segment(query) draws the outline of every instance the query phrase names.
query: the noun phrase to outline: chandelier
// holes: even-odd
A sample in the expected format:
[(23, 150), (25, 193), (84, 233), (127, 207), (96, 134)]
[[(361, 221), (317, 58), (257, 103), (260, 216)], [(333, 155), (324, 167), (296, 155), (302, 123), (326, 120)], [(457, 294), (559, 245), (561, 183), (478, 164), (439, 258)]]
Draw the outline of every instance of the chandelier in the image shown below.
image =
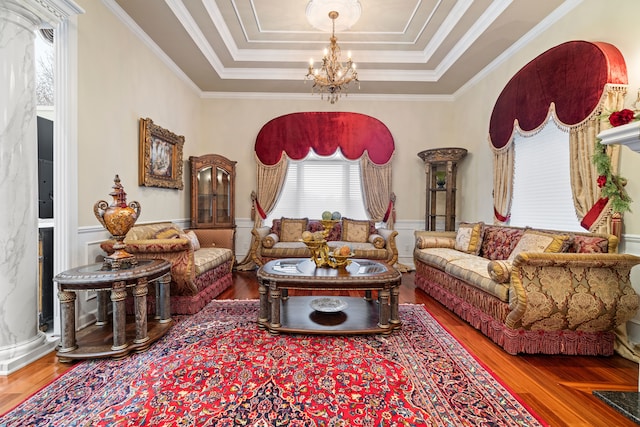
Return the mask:
[(314, 62), (311, 58), (308, 70), (305, 80), (313, 80), (312, 93), (320, 92), (323, 100), (325, 93), (330, 103), (333, 104), (340, 98), (343, 92), (347, 93), (349, 84), (354, 81), (359, 83), (356, 66), (352, 61), (350, 51), (348, 55), (347, 63), (343, 65), (340, 61), (341, 51), (335, 36), (335, 21), (340, 14), (336, 11), (330, 11), (328, 15), (332, 22), (332, 33), (329, 48), (325, 48), (321, 68), (317, 69), (313, 68)]

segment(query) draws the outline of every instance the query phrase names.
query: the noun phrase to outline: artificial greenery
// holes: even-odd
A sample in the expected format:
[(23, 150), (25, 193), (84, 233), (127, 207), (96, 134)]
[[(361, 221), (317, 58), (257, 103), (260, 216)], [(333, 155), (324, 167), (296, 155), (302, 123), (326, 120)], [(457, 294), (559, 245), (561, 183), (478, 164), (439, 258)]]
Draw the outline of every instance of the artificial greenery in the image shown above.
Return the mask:
[(627, 211), (631, 213), (630, 204), (632, 201), (629, 196), (624, 187), (628, 181), (624, 178), (611, 172), (611, 160), (609, 156), (606, 152), (606, 147), (602, 145), (600, 139), (596, 139), (596, 144), (593, 159), (597, 171), (600, 177), (598, 183), (601, 188), (601, 197), (607, 197), (611, 202), (612, 211), (622, 213)]

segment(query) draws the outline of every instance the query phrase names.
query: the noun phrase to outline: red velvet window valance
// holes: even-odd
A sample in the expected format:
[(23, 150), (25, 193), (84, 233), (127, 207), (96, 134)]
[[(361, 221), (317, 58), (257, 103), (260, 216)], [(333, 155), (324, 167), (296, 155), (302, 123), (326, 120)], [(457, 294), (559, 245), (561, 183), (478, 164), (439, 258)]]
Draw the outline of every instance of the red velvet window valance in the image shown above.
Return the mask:
[(394, 153), (394, 140), (388, 128), (380, 121), (374, 118), (363, 114), (347, 112), (303, 112), (289, 114), (275, 118), (264, 125), (258, 134), (255, 146), (255, 151), (258, 158), (264, 165), (273, 165), (279, 162), (284, 151), (289, 158), (297, 160), (304, 159), (312, 148), (316, 154), (323, 156), (332, 155), (339, 147), (345, 157), (352, 160), (358, 159), (367, 151), (371, 161), (377, 164), (387, 164)]
[(489, 131), (491, 144), (497, 149), (507, 146), (513, 134), (516, 119), (521, 130), (529, 132), (535, 130), (545, 122), (552, 104), (554, 105), (557, 119), (569, 127), (579, 124), (591, 115), (598, 106), (607, 84), (627, 84), (627, 74), (625, 61), (619, 50), (613, 45), (602, 42), (570, 41), (557, 46), (538, 56), (519, 71), (509, 82), (503, 90), (494, 107), (491, 118)]

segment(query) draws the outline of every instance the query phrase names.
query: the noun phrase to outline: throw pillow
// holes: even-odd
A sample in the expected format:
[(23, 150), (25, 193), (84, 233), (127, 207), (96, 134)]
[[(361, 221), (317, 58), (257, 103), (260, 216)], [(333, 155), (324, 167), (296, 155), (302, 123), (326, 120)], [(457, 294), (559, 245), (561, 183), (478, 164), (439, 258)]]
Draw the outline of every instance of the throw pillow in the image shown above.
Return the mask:
[(285, 218), (281, 219), (280, 237), (280, 241), (285, 242), (291, 242), (298, 241), (302, 239), (302, 232), (307, 229), (308, 222), (308, 218), (297, 219)]
[(380, 249), (384, 248), (385, 244), (385, 240), (384, 239), (381, 235), (377, 234), (371, 234), (368, 239), (369, 243), (372, 243), (373, 245), (376, 249)]
[(201, 247), (200, 243), (194, 231), (190, 230), (183, 236), (185, 237), (189, 240), (194, 251), (198, 251)]
[(487, 266), (488, 272), (490, 276), (495, 282), (500, 283), (506, 283), (510, 282), (510, 278), (512, 267), (511, 261), (498, 260), (494, 260), (489, 262)]
[(263, 247), (268, 248), (272, 248), (279, 240), (278, 235), (274, 233), (271, 233), (265, 237), (262, 242)]
[(482, 242), (482, 237), (484, 226), (484, 222), (480, 222), (476, 223), (461, 223), (456, 234), (455, 249), (464, 252), (475, 255), (478, 255), (480, 251)]
[(159, 239), (166, 239), (177, 238), (181, 234), (180, 231), (175, 228), (171, 227), (167, 227), (157, 231), (154, 236), (154, 238)]
[(569, 239), (569, 235), (552, 234), (531, 230), (526, 230), (522, 237), (509, 256), (507, 260), (512, 262), (519, 253), (524, 252), (542, 253), (544, 252), (557, 253), (562, 251), (566, 243)]
[(436, 233), (430, 233), (430, 236), (421, 235), (416, 238), (416, 248), (420, 249), (435, 248), (447, 248), (454, 249), (456, 240), (449, 236), (443, 236)]
[(354, 220), (346, 218), (342, 218), (342, 240), (348, 242), (353, 242), (364, 243), (368, 242), (369, 233), (370, 229), (370, 225), (369, 221)]

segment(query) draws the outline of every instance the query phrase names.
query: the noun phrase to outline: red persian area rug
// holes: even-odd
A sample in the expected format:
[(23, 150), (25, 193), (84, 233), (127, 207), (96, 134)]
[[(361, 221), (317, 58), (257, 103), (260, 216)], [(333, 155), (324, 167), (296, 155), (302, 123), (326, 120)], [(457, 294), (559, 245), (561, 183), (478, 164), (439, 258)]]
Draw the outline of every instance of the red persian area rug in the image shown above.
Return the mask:
[(546, 426), (496, 379), (420, 305), (400, 305), (400, 314), (404, 325), (390, 335), (348, 336), (271, 335), (257, 327), (258, 301), (214, 301), (196, 315), (179, 317), (170, 331), (147, 351), (119, 360), (99, 360), (82, 362), (0, 418), (0, 426), (251, 426), (256, 427), (279, 426)]

